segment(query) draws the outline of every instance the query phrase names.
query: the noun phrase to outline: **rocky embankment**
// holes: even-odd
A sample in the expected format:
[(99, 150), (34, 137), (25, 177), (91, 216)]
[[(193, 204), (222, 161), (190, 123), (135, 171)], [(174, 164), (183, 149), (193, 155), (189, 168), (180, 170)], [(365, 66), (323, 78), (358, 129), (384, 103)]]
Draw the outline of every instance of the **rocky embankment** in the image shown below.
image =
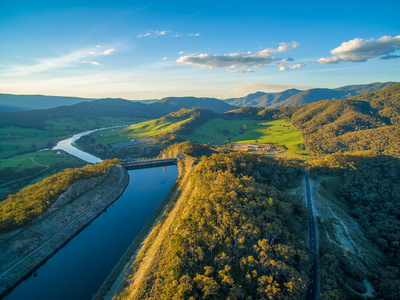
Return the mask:
[(129, 176), (126, 170), (120, 166), (112, 166), (103, 176), (79, 181), (73, 185), (43, 214), (26, 227), (4, 235), (0, 235), (0, 299), (15, 286), (34, 271), (88, 225), (122, 194), (129, 182)]

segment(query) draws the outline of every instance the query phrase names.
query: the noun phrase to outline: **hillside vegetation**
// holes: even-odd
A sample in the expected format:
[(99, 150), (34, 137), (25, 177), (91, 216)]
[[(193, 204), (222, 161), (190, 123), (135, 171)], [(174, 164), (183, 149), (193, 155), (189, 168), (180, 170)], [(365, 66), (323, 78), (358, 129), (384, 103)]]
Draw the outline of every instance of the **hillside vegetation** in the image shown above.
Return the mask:
[(300, 107), (292, 115), (292, 124), (302, 131), (307, 149), (314, 154), (327, 154), (342, 151), (375, 150), (385, 154), (399, 156), (400, 142), (400, 84), (398, 84), (383, 90), (354, 97), (349, 99), (333, 101), (329, 100), (322, 101)]
[[(308, 271), (310, 267), (307, 247), (303, 241), (303, 232), (306, 228), (308, 215), (301, 201), (283, 191), (297, 183), (302, 172), (298, 169), (282, 166), (275, 162), (258, 156), (241, 153), (232, 154), (215, 154), (210, 157), (203, 157), (190, 173), (187, 185), (179, 187), (184, 192), (179, 200), (180, 207), (168, 228), (156, 226), (163, 234), (157, 234), (157, 240), (151, 245), (157, 245), (156, 256), (149, 261), (146, 256), (147, 245), (139, 252), (133, 267), (134, 273), (126, 289), (116, 298), (121, 299), (197, 299), (201, 298), (214, 299), (228, 298), (233, 299), (253, 298), (280, 299), (298, 299), (304, 297), (307, 286)], [(141, 274), (139, 279), (135, 274)]]
[(116, 159), (114, 160), (109, 160), (93, 165), (88, 165), (80, 169), (67, 169), (63, 172), (55, 174), (39, 182), (29, 186), (14, 194), (8, 196), (8, 198), (0, 203), (0, 233), (11, 231), (15, 229), (23, 227), (46, 210), (53, 202), (75, 182), (82, 179), (100, 176), (111, 166), (120, 161)]

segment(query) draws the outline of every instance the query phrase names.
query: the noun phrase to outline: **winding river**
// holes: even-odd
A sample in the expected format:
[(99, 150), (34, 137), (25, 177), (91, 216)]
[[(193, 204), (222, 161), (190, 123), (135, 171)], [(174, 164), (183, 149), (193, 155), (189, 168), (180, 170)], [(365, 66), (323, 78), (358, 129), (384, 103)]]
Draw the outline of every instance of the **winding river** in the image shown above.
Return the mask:
[(97, 163), (102, 161), (101, 159), (86, 152), (82, 151), (74, 146), (74, 142), (76, 141), (83, 136), (88, 135), (92, 133), (101, 130), (114, 128), (112, 127), (108, 128), (105, 128), (93, 130), (91, 130), (76, 134), (71, 137), (58, 142), (57, 145), (51, 150), (62, 150), (89, 163)]
[[(91, 299), (126, 250), (145, 225), (164, 196), (170, 189), (176, 180), (178, 175), (177, 166), (168, 166), (134, 170), (129, 171), (130, 181), (128, 186), (120, 198), (103, 213), (44, 264), (32, 275), (24, 281), (6, 296), (6, 299)], [(72, 142), (77, 140), (76, 135), (64, 142), (57, 145), (57, 149), (65, 150), (62, 145), (72, 147)], [(82, 156), (76, 151), (75, 156), (85, 160), (88, 156)], [(89, 133), (85, 132), (81, 136)]]

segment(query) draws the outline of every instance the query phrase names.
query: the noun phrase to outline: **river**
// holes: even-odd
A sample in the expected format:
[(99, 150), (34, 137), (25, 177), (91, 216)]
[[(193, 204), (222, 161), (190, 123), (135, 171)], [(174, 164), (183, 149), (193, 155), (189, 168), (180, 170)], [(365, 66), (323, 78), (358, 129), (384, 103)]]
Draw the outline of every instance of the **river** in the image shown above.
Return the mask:
[(57, 145), (51, 150), (62, 150), (89, 163), (97, 163), (102, 161), (101, 159), (86, 152), (80, 150), (73, 145), (73, 143), (83, 136), (90, 134), (97, 131), (105, 129), (110, 129), (108, 128), (103, 128), (101, 129), (91, 130), (76, 134), (71, 137), (58, 142)]
[(32, 275), (19, 285), (4, 298), (8, 299), (90, 299), (97, 291), (103, 282), (147, 222), (162, 199), (170, 189), (176, 180), (178, 175), (177, 166), (169, 166), (134, 170), (129, 171), (130, 181), (128, 186), (120, 198), (103, 213), (44, 264)]

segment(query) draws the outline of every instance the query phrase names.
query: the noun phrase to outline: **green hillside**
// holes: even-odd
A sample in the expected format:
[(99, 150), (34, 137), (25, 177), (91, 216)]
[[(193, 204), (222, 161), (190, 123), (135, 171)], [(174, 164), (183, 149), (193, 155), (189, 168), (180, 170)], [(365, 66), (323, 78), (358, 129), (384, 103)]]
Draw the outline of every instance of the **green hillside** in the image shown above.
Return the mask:
[(96, 135), (98, 141), (103, 144), (106, 145), (122, 142), (130, 141), (134, 139), (140, 139), (144, 138), (155, 137), (173, 132), (189, 121), (189, 118), (181, 120), (174, 120), (163, 118), (159, 119), (153, 120), (143, 122), (136, 124), (130, 126), (122, 129), (117, 129), (99, 132)]
[(211, 120), (195, 129), (193, 134), (187, 135), (181, 135), (182, 138), (193, 142), (219, 144), (225, 144), (229, 142), (240, 144), (253, 144), (257, 143), (264, 144), (275, 144), (284, 146), (291, 152), (299, 154), (305, 154), (307, 153), (304, 147), (303, 140), (301, 132), (288, 122), (283, 120), (263, 121), (246, 119), (244, 120), (227, 120), (219, 118)]
[(231, 141), (244, 132), (243, 127), (251, 128), (256, 125), (260, 121), (252, 120), (227, 120), (219, 118), (209, 120), (204, 124), (194, 129), (194, 133), (187, 135), (180, 135), (183, 139), (198, 143), (225, 144)]
[(391, 87), (378, 91), (353, 97), (349, 99), (333, 101), (327, 100), (301, 106), (297, 111), (293, 113), (291, 118), (293, 125), (302, 131), (307, 149), (314, 154), (327, 154), (342, 151), (367, 150), (376, 150), (386, 154), (400, 156), (399, 147), (400, 133), (399, 129), (400, 123), (400, 83)]

